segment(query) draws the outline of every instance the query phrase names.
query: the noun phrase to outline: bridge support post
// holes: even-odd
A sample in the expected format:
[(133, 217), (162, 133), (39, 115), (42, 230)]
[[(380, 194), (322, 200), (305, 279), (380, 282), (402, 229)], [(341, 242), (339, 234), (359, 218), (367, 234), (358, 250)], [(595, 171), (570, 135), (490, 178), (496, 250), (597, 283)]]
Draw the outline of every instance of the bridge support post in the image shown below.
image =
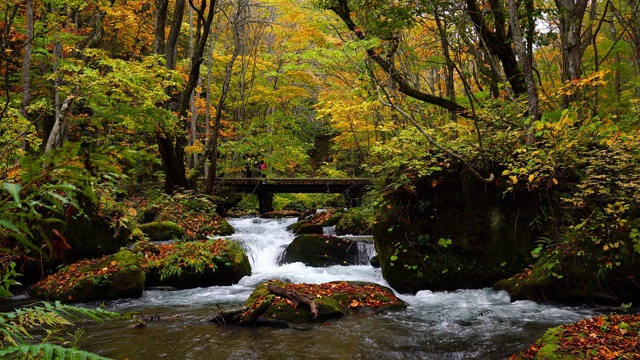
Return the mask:
[(274, 194), (271, 192), (269, 192), (262, 191), (257, 194), (259, 205), (259, 213), (263, 214), (264, 213), (271, 212), (274, 210), (273, 207), (273, 202)]

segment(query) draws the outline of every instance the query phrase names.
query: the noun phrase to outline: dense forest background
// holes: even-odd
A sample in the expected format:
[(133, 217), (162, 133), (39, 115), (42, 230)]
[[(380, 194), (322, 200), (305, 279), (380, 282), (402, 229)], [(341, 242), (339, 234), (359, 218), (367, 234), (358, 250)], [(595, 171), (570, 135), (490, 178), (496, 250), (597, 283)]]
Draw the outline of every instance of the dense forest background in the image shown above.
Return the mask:
[[(452, 170), (466, 181), (493, 185), (506, 197), (527, 191), (561, 203), (541, 207), (536, 221), (557, 234), (564, 228), (589, 229), (587, 237), (607, 251), (621, 247), (620, 236), (638, 248), (637, 206), (638, 202), (638, 123), (640, 111), (640, 23), (639, 1), (533, 1), (449, 1), (245, 0), (67, 1), (11, 0), (0, 3), (0, 177), (2, 188), (0, 229), (3, 240), (3, 266), (24, 249), (53, 253), (55, 236), (47, 222), (64, 222), (69, 203), (80, 208), (79, 200), (95, 202), (110, 189), (153, 179), (163, 183), (166, 193), (189, 189), (211, 194), (216, 176), (243, 176), (247, 165), (264, 159), (270, 177), (373, 177), (381, 182), (369, 205), (379, 210), (394, 206), (383, 196), (398, 189), (411, 193), (419, 179), (428, 179), (433, 189), (445, 181), (442, 174)], [(123, 225), (128, 221), (126, 213), (115, 219)], [(619, 263), (607, 256), (606, 267)], [(206, 185), (196, 179), (206, 177)]]

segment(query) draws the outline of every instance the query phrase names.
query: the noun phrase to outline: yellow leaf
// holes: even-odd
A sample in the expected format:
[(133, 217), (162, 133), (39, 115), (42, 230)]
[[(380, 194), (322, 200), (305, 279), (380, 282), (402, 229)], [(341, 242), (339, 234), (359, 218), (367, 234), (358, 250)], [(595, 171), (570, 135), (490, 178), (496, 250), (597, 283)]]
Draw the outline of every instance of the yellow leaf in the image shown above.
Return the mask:
[(534, 180), (535, 177), (532, 173), (530, 176), (529, 174), (528, 181), (531, 182)]
[(604, 252), (605, 251), (609, 250), (609, 246), (608, 245), (604, 245), (603, 248)]
[(510, 171), (509, 170), (505, 170), (502, 172), (502, 176), (505, 176), (510, 174)]

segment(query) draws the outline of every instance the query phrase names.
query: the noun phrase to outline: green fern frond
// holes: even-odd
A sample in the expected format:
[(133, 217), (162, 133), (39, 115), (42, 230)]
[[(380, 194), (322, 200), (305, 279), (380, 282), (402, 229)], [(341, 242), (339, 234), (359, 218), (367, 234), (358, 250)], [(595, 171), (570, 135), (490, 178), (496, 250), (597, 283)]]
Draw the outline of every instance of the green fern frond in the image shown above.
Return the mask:
[(0, 358), (5, 359), (16, 359), (65, 360), (109, 360), (109, 358), (104, 357), (88, 352), (76, 349), (71, 349), (48, 343), (43, 344), (38, 344), (30, 345), (24, 344), (1, 349), (0, 350)]
[(67, 305), (57, 302), (53, 304), (48, 303), (17, 309), (11, 312), (5, 313), (0, 313), (0, 349), (4, 345), (14, 346), (12, 347), (21, 346), (33, 337), (28, 330), (35, 328), (49, 328), (72, 325), (72, 320), (87, 319), (95, 321), (101, 321), (120, 316), (117, 313), (105, 311), (101, 309), (90, 309)]

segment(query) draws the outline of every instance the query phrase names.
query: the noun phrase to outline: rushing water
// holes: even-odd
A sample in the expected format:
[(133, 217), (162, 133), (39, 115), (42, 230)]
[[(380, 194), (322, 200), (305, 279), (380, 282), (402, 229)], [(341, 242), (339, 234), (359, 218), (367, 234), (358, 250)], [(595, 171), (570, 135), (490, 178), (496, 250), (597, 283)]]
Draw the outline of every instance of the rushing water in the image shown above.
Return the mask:
[[(115, 359), (405, 359), (503, 359), (525, 348), (543, 334), (548, 327), (592, 316), (600, 311), (594, 308), (544, 305), (526, 301), (511, 302), (508, 294), (488, 289), (441, 292), (422, 291), (414, 295), (398, 295), (409, 304), (407, 310), (375, 315), (355, 315), (325, 323), (305, 324), (288, 329), (223, 327), (207, 322), (219, 309), (241, 306), (257, 284), (268, 279), (277, 278), (294, 282), (319, 283), (337, 280), (369, 281), (387, 285), (379, 270), (367, 265), (314, 268), (297, 263), (278, 266), (276, 259), (294, 236), (284, 229), (295, 219), (270, 220), (255, 218), (238, 218), (229, 221), (238, 232), (231, 237), (246, 248), (252, 264), (252, 274), (233, 286), (201, 288), (177, 291), (149, 290), (139, 299), (126, 299), (108, 303), (106, 309), (121, 312), (132, 311), (145, 316), (160, 316), (161, 321), (150, 321), (145, 328), (131, 328), (132, 321), (112, 321), (101, 324), (81, 324), (86, 333), (79, 347)], [(363, 252), (371, 254), (371, 246), (361, 245)]]

